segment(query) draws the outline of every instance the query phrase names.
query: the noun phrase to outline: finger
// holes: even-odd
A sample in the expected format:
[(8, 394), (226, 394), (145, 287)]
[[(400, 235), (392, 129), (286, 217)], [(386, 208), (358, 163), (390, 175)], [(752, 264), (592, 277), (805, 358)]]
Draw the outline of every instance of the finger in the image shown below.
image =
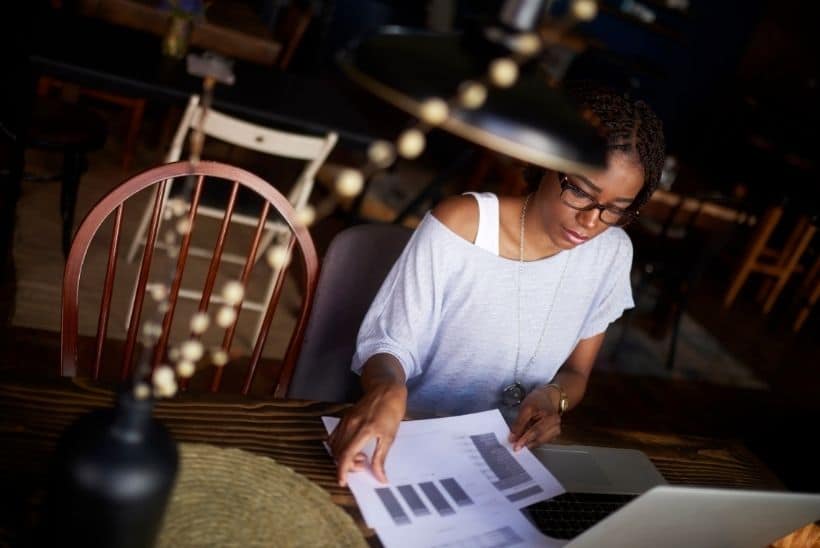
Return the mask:
[(387, 483), (388, 481), (385, 473), (384, 466), (387, 454), (393, 441), (393, 436), (388, 436), (384, 435), (379, 440), (373, 456), (372, 465), (373, 472), (377, 479), (383, 483)]
[(540, 411), (539, 413), (535, 413), (526, 430), (515, 442), (513, 447), (514, 451), (518, 451), (525, 446), (529, 446), (533, 441), (538, 439), (539, 433), (545, 430), (551, 426), (553, 420), (551, 416), (545, 416)]
[(513, 445), (513, 451), (518, 452), (537, 436), (537, 428), (536, 424), (533, 424), (524, 432), (521, 435), (515, 442)]
[(561, 429), (560, 423), (556, 423), (540, 431), (534, 439), (527, 443), (527, 447), (531, 449), (548, 442), (560, 435)]
[(364, 470), (367, 465), (367, 457), (364, 453), (360, 453), (354, 458), (353, 465), (353, 469), (358, 472)]
[(516, 441), (524, 433), (528, 424), (532, 418), (533, 414), (536, 409), (532, 406), (526, 405), (521, 407), (517, 417), (511, 428), (511, 433), (509, 437), (509, 441)]
[(347, 472), (351, 470), (355, 470), (354, 462), (358, 455), (362, 453), (362, 449), (372, 436), (370, 432), (364, 432), (360, 431), (340, 454), (337, 455), (337, 479), (341, 487), (346, 486), (346, 480)]

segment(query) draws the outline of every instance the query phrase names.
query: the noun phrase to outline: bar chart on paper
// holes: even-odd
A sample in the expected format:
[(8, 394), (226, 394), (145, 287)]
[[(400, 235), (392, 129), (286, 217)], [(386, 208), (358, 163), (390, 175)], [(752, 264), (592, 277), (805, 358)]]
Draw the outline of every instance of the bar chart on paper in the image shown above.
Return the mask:
[[(390, 483), (380, 483), (370, 471), (351, 474), (348, 480), (366, 523), (377, 531), (385, 547), (413, 547), (542, 545), (545, 537), (519, 512), (520, 508), (561, 493), (564, 489), (528, 450), (514, 453), (507, 439), (509, 429), (498, 410), (462, 416), (403, 422), (400, 426), (385, 464), (385, 472)], [(323, 417), (328, 431), (332, 431), (339, 419)], [(376, 446), (374, 440), (362, 449), (370, 459)]]
[(481, 459), (475, 459), (481, 471), (491, 482), (497, 490), (503, 492), (509, 501), (517, 502), (542, 493), (543, 489), (535, 483), (532, 477), (512, 455), (509, 450), (502, 445), (494, 433), (486, 433), (469, 436)]
[(421, 518), (435, 514), (442, 517), (456, 515), (460, 508), (472, 506), (474, 502), (461, 486), (455, 478), (446, 478), (438, 481), (427, 481), (416, 484), (405, 484), (394, 487), (381, 487), (375, 489), (376, 494), (395, 524), (400, 525), (410, 524), (413, 518)]

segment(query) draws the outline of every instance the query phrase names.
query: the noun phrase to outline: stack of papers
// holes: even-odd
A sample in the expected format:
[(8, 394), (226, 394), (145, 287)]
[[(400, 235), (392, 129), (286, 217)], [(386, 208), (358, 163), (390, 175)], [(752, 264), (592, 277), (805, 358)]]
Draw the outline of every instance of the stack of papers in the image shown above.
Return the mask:
[[(509, 429), (498, 409), (462, 416), (402, 422), (385, 464), (389, 484), (380, 483), (369, 469), (348, 474), (348, 483), (368, 526), (375, 529), (385, 547), (449, 547), (562, 546), (567, 542), (546, 537), (522, 514), (521, 509), (534, 503), (562, 494), (564, 489), (555, 478), (527, 448), (515, 453), (507, 440)], [(330, 433), (339, 422), (337, 418), (322, 417), (326, 428)], [(375, 447), (374, 440), (363, 450), (371, 459)]]

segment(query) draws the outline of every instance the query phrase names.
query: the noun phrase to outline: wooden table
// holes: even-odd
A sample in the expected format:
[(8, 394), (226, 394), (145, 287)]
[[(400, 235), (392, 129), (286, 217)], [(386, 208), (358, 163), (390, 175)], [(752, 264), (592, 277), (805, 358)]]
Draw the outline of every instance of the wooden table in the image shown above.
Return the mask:
[[(172, 432), (178, 441), (207, 443), (240, 448), (270, 457), (304, 475), (329, 492), (333, 501), (351, 514), (371, 542), (377, 542), (372, 532), (365, 528), (351, 493), (335, 484), (335, 466), (320, 442), (326, 437), (319, 418), (323, 415), (338, 415), (346, 405), (304, 401), (247, 399), (225, 394), (185, 395), (178, 399), (159, 403), (155, 414)], [(76, 417), (90, 409), (110, 405), (113, 392), (81, 380), (59, 379), (26, 379), (4, 370), (0, 375), (0, 475), (5, 488), (0, 526), (0, 540), (14, 543), (25, 530), (31, 507), (39, 499), (52, 450), (61, 432)], [(777, 488), (781, 485), (741, 444), (704, 438), (575, 425), (567, 428), (559, 442), (628, 447), (644, 451), (670, 483), (677, 484), (758, 488)]]
[[(261, 22), (253, 20), (254, 12), (240, 3), (235, 9), (245, 8), (243, 15), (247, 16), (248, 21), (243, 29), (236, 29), (207, 20), (193, 21), (190, 39), (190, 45), (214, 51), (226, 56), (272, 67), (275, 63), (283, 46), (274, 40)], [(164, 35), (170, 23), (171, 13), (156, 6), (156, 2), (150, 2), (134, 0), (80, 0), (77, 5), (81, 13), (118, 25), (148, 32), (158, 36)]]
[[(202, 81), (187, 74), (185, 61), (162, 56), (158, 38), (149, 32), (111, 24), (92, 17), (46, 14), (31, 29), (29, 56), (34, 74), (51, 76), (79, 85), (114, 93), (142, 97), (150, 101), (183, 106), (193, 93), (201, 93)], [(395, 132), (407, 119), (402, 113), (357, 87), (339, 74), (330, 72), (319, 75), (299, 75), (280, 71), (238, 59), (234, 64), (235, 83), (231, 86), (220, 85), (216, 87), (213, 104), (214, 108), (254, 122), (282, 129), (321, 134), (336, 130), (344, 142), (355, 147), (364, 147), (377, 138), (392, 138)]]

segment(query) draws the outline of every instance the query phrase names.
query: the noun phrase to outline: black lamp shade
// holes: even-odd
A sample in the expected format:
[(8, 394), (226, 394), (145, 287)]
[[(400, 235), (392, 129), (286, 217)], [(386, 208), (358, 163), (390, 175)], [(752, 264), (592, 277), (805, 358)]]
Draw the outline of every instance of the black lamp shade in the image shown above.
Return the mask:
[[(606, 143), (596, 128), (583, 118), (576, 106), (557, 89), (549, 87), (532, 64), (523, 68), (516, 84), (508, 88), (489, 88), (487, 99), (481, 107), (473, 110), (452, 106), (450, 115), (441, 128), (480, 145), (532, 164), (551, 169), (582, 173), (606, 168)], [(393, 27), (388, 27), (362, 40), (354, 47), (342, 53), (339, 58), (342, 69), (355, 81), (381, 98), (419, 118), (421, 102), (434, 97), (448, 99), (454, 96), (463, 81), (480, 79), (486, 72), (489, 61), (504, 53), (472, 37), (461, 34), (444, 34)]]

